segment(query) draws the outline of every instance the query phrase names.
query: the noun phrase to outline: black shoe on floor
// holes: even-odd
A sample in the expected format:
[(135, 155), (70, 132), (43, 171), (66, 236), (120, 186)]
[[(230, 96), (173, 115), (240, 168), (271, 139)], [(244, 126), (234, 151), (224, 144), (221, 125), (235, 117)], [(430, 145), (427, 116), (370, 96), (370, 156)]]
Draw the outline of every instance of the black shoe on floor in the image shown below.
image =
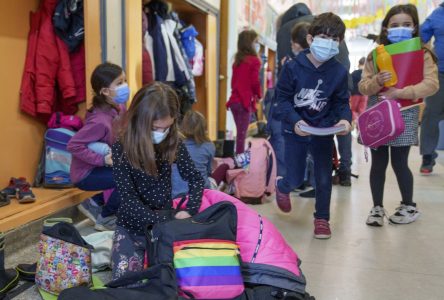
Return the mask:
[(9, 204), (10, 204), (10, 199), (7, 195), (2, 192), (0, 192), (0, 207), (5, 206)]
[(305, 198), (315, 198), (316, 195), (315, 190), (316, 189), (312, 189), (307, 191), (306, 191), (299, 194), (300, 197)]
[(338, 172), (339, 180), (339, 184), (342, 186), (351, 186), (351, 171), (349, 170), (339, 170)]

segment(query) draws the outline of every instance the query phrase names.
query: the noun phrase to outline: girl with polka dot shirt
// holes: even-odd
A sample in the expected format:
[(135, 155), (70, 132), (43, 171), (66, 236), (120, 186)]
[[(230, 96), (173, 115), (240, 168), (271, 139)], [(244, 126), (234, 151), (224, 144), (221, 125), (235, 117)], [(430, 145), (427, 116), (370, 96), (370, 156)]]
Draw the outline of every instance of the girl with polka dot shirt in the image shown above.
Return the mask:
[(119, 194), (121, 198), (121, 204), (118, 211), (116, 231), (113, 238), (112, 261), (112, 269), (113, 279), (117, 279), (129, 271), (138, 271), (143, 270), (146, 247), (144, 232), (146, 226), (168, 220), (165, 210), (172, 210), (171, 191), (171, 165), (176, 163), (181, 177), (188, 182), (189, 190), (189, 200), (185, 209), (178, 212), (174, 217), (178, 219), (189, 218), (197, 212), (201, 204), (204, 181), (200, 173), (195, 167), (185, 146), (179, 138), (177, 121), (179, 114), (179, 103), (178, 98), (171, 86), (158, 82), (154, 82), (144, 87), (135, 95), (121, 127), (121, 131), (117, 141), (112, 147), (113, 172)]

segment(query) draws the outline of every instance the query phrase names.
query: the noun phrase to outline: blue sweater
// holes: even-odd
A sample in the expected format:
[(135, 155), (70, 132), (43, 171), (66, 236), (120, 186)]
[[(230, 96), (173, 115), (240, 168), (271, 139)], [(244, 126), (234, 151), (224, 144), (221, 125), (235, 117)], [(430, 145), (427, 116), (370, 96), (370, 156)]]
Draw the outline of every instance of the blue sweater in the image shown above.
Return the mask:
[[(212, 161), (215, 155), (215, 145), (211, 142), (206, 142), (199, 145), (193, 140), (189, 139), (184, 140), (184, 144), (186, 147), (196, 168), (202, 176), (205, 182), (205, 188), (210, 188), (210, 183), (208, 178), (211, 174), (211, 169)], [(176, 198), (178, 195), (188, 193), (188, 183), (182, 179), (176, 164), (173, 164), (172, 169), (172, 198)]]
[(424, 43), (428, 43), (433, 35), (435, 38), (434, 45), (434, 49), (439, 61), (438, 64), (439, 72), (444, 74), (444, 2), (439, 7), (435, 9), (429, 17), (425, 21), (421, 26), (420, 31), (421, 37)]
[(334, 58), (325, 62), (317, 68), (310, 62), (307, 56), (309, 48), (299, 54), (295, 59), (289, 62), (284, 65), (277, 85), (276, 94), (276, 100), (273, 111), (273, 116), (277, 119), (282, 121), (282, 128), (285, 133), (294, 133), (294, 126), (298, 121), (303, 120), (312, 126), (319, 127), (329, 127), (334, 125), (342, 119), (348, 120), (351, 123), (351, 111), (349, 105), (348, 76), (348, 71)]

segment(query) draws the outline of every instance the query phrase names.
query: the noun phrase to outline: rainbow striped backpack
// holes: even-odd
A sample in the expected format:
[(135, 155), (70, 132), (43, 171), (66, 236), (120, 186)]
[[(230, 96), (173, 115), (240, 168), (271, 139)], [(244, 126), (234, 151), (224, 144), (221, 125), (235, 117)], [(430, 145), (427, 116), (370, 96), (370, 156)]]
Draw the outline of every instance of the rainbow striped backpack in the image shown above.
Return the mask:
[(236, 244), (237, 210), (231, 202), (220, 202), (212, 206), (188, 219), (174, 220), (162, 223), (156, 224), (148, 229), (149, 253), (149, 262), (150, 266), (162, 263), (173, 264), (180, 296), (193, 299), (232, 299), (242, 295), (244, 288), (243, 278), (241, 274), (239, 246)]

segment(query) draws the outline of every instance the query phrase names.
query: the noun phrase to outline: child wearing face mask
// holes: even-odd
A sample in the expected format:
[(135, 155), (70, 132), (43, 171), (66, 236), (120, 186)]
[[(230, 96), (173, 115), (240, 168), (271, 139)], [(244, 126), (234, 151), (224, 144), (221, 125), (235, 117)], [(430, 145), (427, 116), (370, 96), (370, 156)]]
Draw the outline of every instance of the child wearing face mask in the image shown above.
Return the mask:
[(285, 64), (282, 69), (276, 90), (276, 106), (272, 116), (282, 121), (282, 127), (285, 143), (285, 160), (287, 168), (287, 173), (285, 177), (276, 179), (276, 198), (278, 207), (283, 211), (288, 213), (291, 209), (290, 192), (301, 185), (304, 180), (307, 152), (312, 154), (314, 162), (314, 171), (316, 186), (316, 196), (314, 219), (314, 237), (321, 239), (330, 238), (331, 232), (329, 224), (330, 212), (330, 202), (332, 186), (332, 168), (333, 136), (311, 136), (298, 127), (303, 124), (318, 127), (344, 126), (344, 130), (340, 134), (346, 134), (350, 131), (351, 113), (349, 105), (348, 78), (348, 71), (338, 61), (333, 58), (339, 51), (339, 43), (343, 40), (345, 32), (345, 25), (339, 17), (332, 13), (324, 13), (315, 17), (310, 27), (306, 38), (310, 48), (303, 51), (293, 60)]
[[(112, 273), (113, 279), (119, 278), (125, 273), (133, 271), (141, 271), (146, 263), (146, 238), (143, 232), (147, 226), (168, 220), (170, 218), (183, 219), (195, 214), (200, 207), (204, 184), (204, 179), (193, 163), (185, 145), (179, 137), (177, 121), (179, 117), (179, 100), (173, 89), (168, 85), (158, 82), (154, 82), (143, 87), (134, 97), (121, 127), (118, 139), (112, 146), (113, 172), (118, 191), (121, 196), (121, 203), (118, 213), (116, 230), (113, 238), (112, 259)], [(171, 191), (171, 169), (174, 162), (177, 166), (181, 177), (188, 183), (189, 193), (189, 200), (184, 208), (173, 216), (169, 215), (172, 211)]]
[(239, 154), (245, 152), (245, 141), (252, 112), (256, 112), (256, 104), (262, 96), (259, 77), (259, 71), (261, 66), (261, 62), (258, 56), (260, 48), (258, 41), (258, 34), (253, 30), (245, 30), (240, 33), (238, 37), (238, 50), (235, 56), (235, 60), (233, 66), (231, 85), (231, 95), (229, 100), (225, 106), (232, 112), (237, 131), (236, 144), (236, 153)]
[[(215, 145), (209, 138), (206, 132), (206, 119), (202, 114), (196, 111), (190, 110), (184, 115), (180, 128), (181, 133), (183, 136), (183, 141), (197, 169), (198, 169), (205, 181), (205, 188), (211, 188), (210, 178), (212, 170), (212, 162), (215, 155)], [(176, 164), (173, 164), (172, 175), (172, 198), (175, 198), (179, 195), (188, 193), (188, 184), (181, 178)]]
[[(112, 168), (113, 163), (110, 152), (106, 153), (99, 153), (94, 145), (101, 145), (104, 149), (112, 145), (115, 139), (113, 130), (117, 121), (126, 110), (125, 104), (129, 97), (130, 92), (126, 80), (125, 74), (120, 66), (110, 63), (103, 63), (95, 68), (91, 77), (91, 83), (94, 94), (91, 107), (86, 114), (84, 125), (69, 141), (67, 148), (72, 154), (72, 160), (70, 172), (71, 179), (75, 186), (82, 190), (96, 191), (116, 188), (112, 173)], [(103, 207), (96, 201), (104, 197), (98, 195), (85, 201), (79, 205), (78, 209), (95, 223), (95, 230), (115, 230), (115, 215), (120, 203), (120, 197), (115, 189), (111, 194)]]
[[(383, 207), (383, 196), (386, 170), (389, 160), (389, 152), (392, 167), (395, 173), (402, 198), (401, 204), (389, 218), (390, 222), (398, 224), (406, 224), (414, 222), (420, 215), (413, 198), (413, 176), (408, 165), (408, 159), (410, 147), (418, 144), (419, 106), (412, 106), (400, 112), (405, 123), (405, 131), (394, 140), (376, 149), (371, 149), (371, 157), (370, 184), (373, 201), (373, 207), (368, 216), (366, 224), (372, 226), (383, 226), (386, 213)], [(392, 87), (383, 91), (384, 82), (391, 80), (391, 73), (383, 71), (376, 73), (374, 67), (372, 55), (368, 56), (359, 86), (360, 92), (365, 95), (369, 95), (368, 106), (374, 106), (378, 101), (378, 95), (384, 96), (389, 99), (410, 99), (414, 100), (434, 94), (438, 89), (437, 67), (434, 56), (428, 49), (424, 48), (424, 65), (422, 82), (400, 89)], [(385, 45), (399, 42), (419, 36), (418, 31), (419, 22), (417, 8), (413, 5), (408, 4), (404, 5), (396, 5), (390, 9), (382, 22), (381, 32), (379, 38), (379, 43)]]

